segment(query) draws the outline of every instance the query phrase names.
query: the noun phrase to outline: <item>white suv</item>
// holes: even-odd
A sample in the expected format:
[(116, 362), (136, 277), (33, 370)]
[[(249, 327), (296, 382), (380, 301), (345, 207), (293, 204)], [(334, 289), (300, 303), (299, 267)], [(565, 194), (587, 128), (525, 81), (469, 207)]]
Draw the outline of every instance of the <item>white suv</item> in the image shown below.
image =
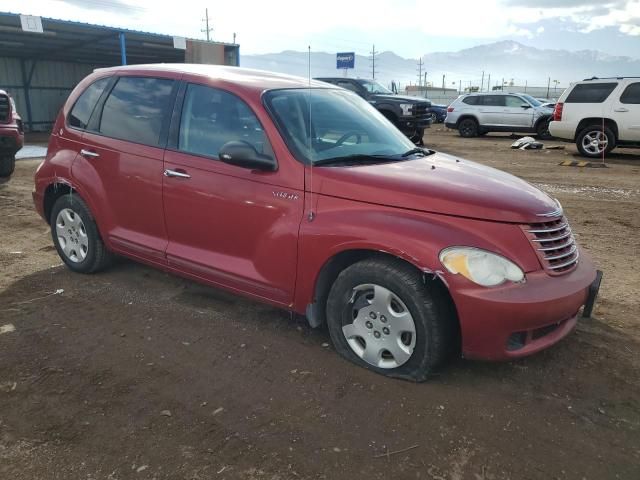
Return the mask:
[(490, 93), (474, 93), (462, 95), (452, 102), (447, 109), (445, 124), (448, 128), (457, 129), (462, 137), (473, 137), (491, 132), (516, 132), (536, 134), (539, 138), (546, 139), (550, 138), (548, 127), (553, 110), (543, 106), (542, 102), (526, 94), (516, 94), (500, 92), (492, 92)]
[(594, 78), (575, 83), (562, 94), (557, 103), (549, 130), (554, 137), (574, 141), (580, 153), (584, 156), (593, 158), (602, 157), (616, 147), (640, 147), (640, 77), (626, 78), (621, 77), (602, 79)]

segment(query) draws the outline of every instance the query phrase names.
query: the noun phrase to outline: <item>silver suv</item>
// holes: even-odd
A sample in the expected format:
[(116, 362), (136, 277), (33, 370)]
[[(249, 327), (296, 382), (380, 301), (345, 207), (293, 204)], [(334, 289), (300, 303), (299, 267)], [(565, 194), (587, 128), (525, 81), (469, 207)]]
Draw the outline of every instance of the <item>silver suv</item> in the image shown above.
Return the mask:
[(554, 111), (529, 95), (497, 92), (489, 93), (476, 93), (461, 95), (448, 106), (445, 124), (448, 128), (457, 129), (462, 137), (473, 137), (491, 132), (519, 132), (536, 134), (539, 138), (546, 139), (552, 138), (549, 132), (549, 122)]

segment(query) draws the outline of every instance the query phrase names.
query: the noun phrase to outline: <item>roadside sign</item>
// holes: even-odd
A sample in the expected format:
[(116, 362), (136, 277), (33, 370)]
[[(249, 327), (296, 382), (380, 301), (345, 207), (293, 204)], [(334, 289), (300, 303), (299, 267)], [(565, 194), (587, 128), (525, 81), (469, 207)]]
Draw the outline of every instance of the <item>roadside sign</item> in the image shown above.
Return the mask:
[(343, 52), (336, 54), (336, 69), (354, 69), (355, 61), (355, 52)]

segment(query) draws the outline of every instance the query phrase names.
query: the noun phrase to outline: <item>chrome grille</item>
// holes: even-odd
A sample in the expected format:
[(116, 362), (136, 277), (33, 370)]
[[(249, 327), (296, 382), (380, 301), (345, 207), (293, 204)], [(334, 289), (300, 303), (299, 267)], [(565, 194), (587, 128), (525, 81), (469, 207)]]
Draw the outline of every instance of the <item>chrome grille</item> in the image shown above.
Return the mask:
[(4, 95), (0, 95), (0, 122), (6, 122), (9, 120), (10, 106), (10, 102), (8, 97)]
[(559, 219), (545, 222), (531, 224), (523, 226), (523, 230), (531, 242), (544, 268), (551, 274), (557, 275), (569, 272), (575, 268), (578, 262), (579, 256), (579, 251), (570, 227), (565, 217), (560, 217)]

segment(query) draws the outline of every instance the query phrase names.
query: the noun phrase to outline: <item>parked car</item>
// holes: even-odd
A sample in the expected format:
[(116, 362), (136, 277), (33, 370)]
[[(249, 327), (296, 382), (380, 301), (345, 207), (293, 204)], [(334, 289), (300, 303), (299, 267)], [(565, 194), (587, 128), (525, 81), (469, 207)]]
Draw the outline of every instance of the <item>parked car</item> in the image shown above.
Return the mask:
[(123, 255), (149, 265), (305, 315), (312, 327), (327, 324), (335, 350), (354, 363), (389, 376), (422, 381), (455, 352), (466, 357), (496, 360), (523, 357), (555, 344), (573, 330), (581, 306), (590, 311), (599, 283), (593, 263), (576, 243), (559, 203), (533, 186), (509, 174), (465, 160), (416, 147), (367, 102), (352, 92), (300, 78), (233, 67), (167, 64), (99, 69), (75, 87), (55, 122), (46, 158), (36, 172), (33, 198), (38, 212), (50, 225), (53, 244), (64, 263), (74, 272), (91, 273), (106, 268), (113, 254)]
[(0, 89), (0, 177), (8, 177), (13, 173), (15, 166), (15, 154), (23, 147), (24, 141), (24, 135), (23, 124), (21, 118), (17, 112), (14, 100), (6, 91)]
[(443, 105), (431, 104), (431, 106), (427, 109), (431, 117), (432, 123), (444, 123), (447, 115), (447, 111), (448, 105)]
[(551, 119), (552, 111), (542, 106), (540, 102), (529, 95), (497, 92), (490, 93), (474, 93), (462, 95), (455, 100), (449, 105), (445, 124), (448, 128), (457, 129), (462, 137), (473, 137), (491, 132), (515, 132), (535, 134), (542, 139), (551, 139), (548, 128)]
[(640, 147), (640, 78), (636, 77), (628, 78), (618, 77), (601, 79), (593, 78), (578, 82), (566, 89), (557, 102), (550, 127), (550, 131), (555, 137), (575, 142), (581, 155), (592, 158), (602, 157), (617, 147)]
[(409, 138), (416, 144), (423, 145), (424, 130), (429, 127), (432, 122), (432, 116), (429, 110), (432, 102), (416, 97), (398, 95), (374, 80), (344, 78), (344, 77), (324, 77), (315, 79), (353, 91), (371, 104)]

